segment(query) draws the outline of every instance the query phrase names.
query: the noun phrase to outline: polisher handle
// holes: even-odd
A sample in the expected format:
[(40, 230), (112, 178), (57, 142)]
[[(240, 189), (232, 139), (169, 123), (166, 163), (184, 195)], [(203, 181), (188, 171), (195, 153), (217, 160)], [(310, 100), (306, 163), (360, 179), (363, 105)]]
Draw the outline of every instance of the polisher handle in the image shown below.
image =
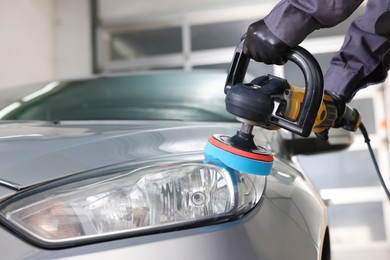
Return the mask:
[(287, 58), (298, 66), (304, 75), (305, 83), (305, 92), (300, 111), (296, 120), (292, 121), (275, 114), (270, 118), (271, 122), (302, 136), (306, 137), (310, 135), (316, 119), (323, 97), (323, 76), (322, 71), (317, 61), (308, 51), (303, 48), (298, 46), (299, 47), (294, 48)]
[(224, 92), (226, 94), (227, 94), (231, 87), (238, 83), (243, 83), (247, 70), (250, 60), (248, 56), (243, 53), (243, 48), (244, 40), (242, 40), (237, 46), (232, 60), (225, 85)]
[[(286, 58), (297, 65), (303, 73), (306, 87), (304, 97), (298, 117), (294, 121), (277, 114), (277, 109), (274, 109), (274, 113), (270, 116), (270, 123), (274, 124), (302, 136), (306, 137), (310, 135), (323, 97), (323, 77), (321, 69), (317, 61), (308, 51), (303, 48), (298, 46), (292, 50)], [(243, 83), (246, 74), (250, 59), (248, 56), (243, 53), (243, 49), (244, 41), (242, 40), (236, 48), (228, 74), (224, 90), (226, 95), (233, 86), (238, 83)], [(277, 107), (281, 104), (274, 104)]]

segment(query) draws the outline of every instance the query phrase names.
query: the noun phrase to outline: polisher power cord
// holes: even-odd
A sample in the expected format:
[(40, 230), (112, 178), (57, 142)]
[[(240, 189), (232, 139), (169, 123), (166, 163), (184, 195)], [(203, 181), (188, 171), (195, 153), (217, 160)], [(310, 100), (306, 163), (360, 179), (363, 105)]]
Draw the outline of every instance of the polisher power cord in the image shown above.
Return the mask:
[(369, 136), (367, 131), (363, 123), (360, 123), (359, 128), (364, 138), (364, 140), (367, 144), (372, 160), (377, 174), (381, 184), (386, 194), (389, 201), (390, 201), (390, 194), (389, 190), (386, 185), (384, 181), (383, 177), (379, 168), (375, 155), (371, 146)]

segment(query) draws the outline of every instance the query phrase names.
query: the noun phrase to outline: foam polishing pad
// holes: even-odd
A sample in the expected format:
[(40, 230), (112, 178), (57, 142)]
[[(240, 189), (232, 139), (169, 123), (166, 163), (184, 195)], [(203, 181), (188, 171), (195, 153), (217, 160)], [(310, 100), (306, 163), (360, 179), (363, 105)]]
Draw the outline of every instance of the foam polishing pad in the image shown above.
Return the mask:
[(266, 176), (270, 174), (274, 158), (270, 152), (263, 147), (257, 146), (257, 149), (244, 149), (233, 146), (235, 145), (230, 141), (231, 137), (222, 135), (214, 135), (209, 138), (204, 150), (204, 154), (206, 159), (212, 161), (216, 159), (220, 161), (230, 168), (247, 173)]

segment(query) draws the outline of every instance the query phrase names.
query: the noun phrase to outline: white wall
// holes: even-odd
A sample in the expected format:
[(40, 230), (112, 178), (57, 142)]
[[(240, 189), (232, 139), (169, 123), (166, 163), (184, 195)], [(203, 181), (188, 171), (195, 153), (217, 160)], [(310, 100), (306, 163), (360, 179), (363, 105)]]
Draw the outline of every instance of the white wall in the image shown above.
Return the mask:
[(91, 42), (89, 0), (0, 0), (0, 89), (20, 85), (57, 79), (89, 76), (91, 72), (92, 63), (91, 58)]
[(92, 72), (92, 50), (90, 12), (89, 0), (56, 0), (54, 9), (56, 25), (54, 29), (54, 45), (55, 69), (54, 73), (56, 77), (61, 79), (83, 77), (90, 75)]
[(5, 86), (25, 84), (34, 81), (40, 81), (54, 78), (53, 33), (54, 22), (53, 15), (53, 8), (54, 2), (50, 0), (0, 0), (0, 88)]
[(235, 0), (184, 0), (180, 1), (174, 0), (100, 0), (98, 1), (100, 8), (99, 16), (103, 19), (137, 18), (151, 16), (156, 16), (166, 15), (212, 9), (233, 6), (241, 6), (244, 4), (255, 4), (273, 2), (275, 3), (279, 0), (243, 0), (239, 1)]

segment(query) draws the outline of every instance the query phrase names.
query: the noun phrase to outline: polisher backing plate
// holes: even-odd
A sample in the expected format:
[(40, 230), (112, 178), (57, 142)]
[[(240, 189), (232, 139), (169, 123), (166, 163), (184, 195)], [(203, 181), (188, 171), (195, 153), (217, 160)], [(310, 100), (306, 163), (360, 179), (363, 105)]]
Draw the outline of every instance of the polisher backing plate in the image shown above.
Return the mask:
[(271, 153), (264, 148), (259, 146), (257, 148), (259, 149), (241, 149), (234, 146), (230, 141), (230, 137), (222, 135), (214, 135), (210, 137), (205, 147), (204, 152), (206, 160), (210, 160), (212, 161), (214, 157), (219, 160), (229, 167), (236, 170), (252, 174), (261, 175), (269, 175), (272, 168), (272, 163), (274, 159)]

